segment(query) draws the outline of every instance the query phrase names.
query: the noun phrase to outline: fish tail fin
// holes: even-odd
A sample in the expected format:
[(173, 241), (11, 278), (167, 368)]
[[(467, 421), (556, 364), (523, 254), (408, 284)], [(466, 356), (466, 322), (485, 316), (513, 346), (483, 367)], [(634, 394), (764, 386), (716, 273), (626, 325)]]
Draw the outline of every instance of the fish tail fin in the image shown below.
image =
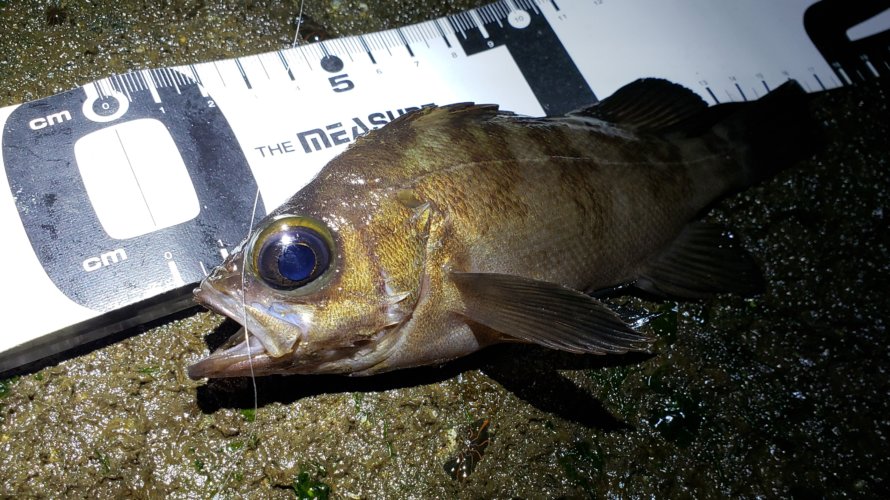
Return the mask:
[(706, 134), (724, 141), (728, 146), (730, 155), (742, 166), (736, 187), (740, 189), (772, 177), (781, 170), (812, 155), (820, 142), (821, 130), (809, 109), (809, 99), (807, 94), (795, 80), (789, 80), (757, 101), (750, 103), (736, 103), (717, 105), (707, 110), (712, 125)]

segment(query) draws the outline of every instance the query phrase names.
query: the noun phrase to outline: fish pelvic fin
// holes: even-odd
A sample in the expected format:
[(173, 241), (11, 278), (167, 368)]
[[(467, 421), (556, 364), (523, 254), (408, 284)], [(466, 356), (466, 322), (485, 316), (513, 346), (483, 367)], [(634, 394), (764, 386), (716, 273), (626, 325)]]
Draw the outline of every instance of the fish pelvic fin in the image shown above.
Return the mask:
[(732, 292), (744, 296), (754, 295), (762, 291), (764, 282), (756, 262), (741, 246), (729, 230), (721, 225), (696, 222), (688, 225), (672, 243), (660, 254), (650, 261), (635, 284), (641, 290), (661, 296), (681, 298), (706, 298), (721, 292)]
[(575, 353), (603, 354), (633, 351), (644, 351), (652, 339), (636, 332), (607, 307), (599, 301), (578, 291), (553, 283), (506, 274), (450, 272), (449, 276), (459, 291), (463, 304), (463, 311), (457, 311), (470, 320), (516, 339), (554, 349)]

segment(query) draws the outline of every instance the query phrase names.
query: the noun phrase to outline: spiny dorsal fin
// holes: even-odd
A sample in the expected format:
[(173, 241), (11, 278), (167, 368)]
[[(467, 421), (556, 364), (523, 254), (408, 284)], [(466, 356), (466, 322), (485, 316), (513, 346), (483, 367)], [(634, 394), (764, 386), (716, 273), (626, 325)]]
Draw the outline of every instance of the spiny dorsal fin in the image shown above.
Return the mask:
[(511, 337), (550, 348), (576, 353), (602, 354), (644, 350), (650, 339), (634, 331), (613, 312), (595, 298), (557, 284), (511, 275), (488, 273), (466, 273), (452, 272), (449, 276), (457, 286), (464, 303), (464, 310), (459, 312), (471, 320)]
[(476, 104), (472, 102), (461, 102), (442, 106), (431, 105), (412, 110), (395, 118), (385, 126), (372, 132), (361, 136), (351, 145), (349, 149), (374, 147), (378, 146), (386, 148), (393, 147), (403, 148), (410, 144), (418, 134), (422, 133), (425, 137), (435, 137), (450, 130), (459, 130), (471, 127), (475, 124), (486, 122), (497, 116), (513, 116), (512, 112), (500, 111), (497, 104)]
[(471, 102), (460, 102), (441, 106), (427, 106), (399, 116), (384, 128), (396, 128), (403, 124), (411, 123), (415, 126), (426, 127), (433, 127), (440, 125), (458, 126), (468, 121), (484, 121), (492, 118), (497, 115), (512, 115), (513, 113), (505, 111), (500, 111), (497, 104), (478, 104)]
[(763, 281), (757, 265), (752, 258), (738, 243), (724, 226), (699, 222), (689, 224), (669, 247), (649, 263), (635, 285), (642, 290), (659, 295), (683, 298), (706, 298), (721, 292), (733, 292), (745, 296), (756, 294), (762, 289)]
[(624, 128), (640, 132), (661, 132), (681, 124), (707, 109), (707, 105), (697, 94), (682, 86), (662, 79), (648, 78), (634, 81), (622, 87), (609, 97), (589, 107), (570, 113), (572, 115), (591, 117), (617, 125)]

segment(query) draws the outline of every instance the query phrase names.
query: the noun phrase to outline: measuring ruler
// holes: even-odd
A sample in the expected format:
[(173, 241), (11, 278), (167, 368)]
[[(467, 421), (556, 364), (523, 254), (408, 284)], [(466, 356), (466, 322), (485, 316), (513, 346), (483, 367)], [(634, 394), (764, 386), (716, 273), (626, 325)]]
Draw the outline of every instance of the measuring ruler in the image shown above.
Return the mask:
[(0, 338), (0, 373), (192, 305), (190, 290), (247, 235), (256, 192), (261, 194), (257, 217), (282, 203), (357, 137), (421, 106), (466, 101), (497, 103), (504, 109), (528, 115), (558, 115), (593, 103), (639, 77), (661, 77), (687, 86), (712, 104), (756, 99), (791, 77), (811, 93), (890, 74), (888, 1), (848, 3), (832, 0), (750, 0), (730, 3), (705, 0), (507, 0), (459, 14), (393, 30), (326, 41), (253, 56), (116, 75), (52, 97), (1, 109), (0, 227), (5, 230), (0, 260), (7, 265), (1, 302), (6, 326)]

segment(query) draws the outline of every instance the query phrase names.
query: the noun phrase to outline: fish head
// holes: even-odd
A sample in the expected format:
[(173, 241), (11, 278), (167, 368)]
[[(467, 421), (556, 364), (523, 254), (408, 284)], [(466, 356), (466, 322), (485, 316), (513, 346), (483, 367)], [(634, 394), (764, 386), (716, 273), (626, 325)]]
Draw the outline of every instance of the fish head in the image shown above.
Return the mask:
[(255, 231), (195, 289), (196, 301), (240, 323), (244, 327), (208, 357), (189, 367), (191, 378), (308, 373), (355, 373), (365, 371), (385, 360), (401, 337), (400, 328), (410, 316), (419, 295), (428, 223), (397, 201), (365, 204), (353, 218), (349, 212), (292, 209), (287, 204), (259, 223)]

